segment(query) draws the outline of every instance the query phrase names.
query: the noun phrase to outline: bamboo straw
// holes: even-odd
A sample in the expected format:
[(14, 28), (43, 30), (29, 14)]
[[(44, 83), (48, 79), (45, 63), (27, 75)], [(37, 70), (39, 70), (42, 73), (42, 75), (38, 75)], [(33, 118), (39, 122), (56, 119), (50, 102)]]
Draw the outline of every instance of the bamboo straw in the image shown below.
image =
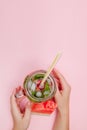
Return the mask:
[(43, 82), (44, 83), (51, 72), (56, 64), (59, 60), (61, 56), (62, 53), (60, 51), (56, 56), (51, 65), (48, 69), (40, 85), (41, 86), (43, 86)]

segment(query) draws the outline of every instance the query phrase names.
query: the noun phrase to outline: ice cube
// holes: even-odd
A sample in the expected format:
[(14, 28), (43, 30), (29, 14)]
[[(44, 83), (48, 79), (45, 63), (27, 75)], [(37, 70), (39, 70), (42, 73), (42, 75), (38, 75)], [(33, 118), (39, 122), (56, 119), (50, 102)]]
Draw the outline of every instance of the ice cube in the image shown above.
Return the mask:
[(36, 84), (34, 83), (32, 83), (31, 90), (34, 91), (36, 90)]
[(39, 90), (37, 93), (36, 91), (36, 96), (39, 97), (43, 96), (42, 95), (42, 94)]
[(30, 80), (28, 83), (28, 88), (31, 88), (33, 82)]

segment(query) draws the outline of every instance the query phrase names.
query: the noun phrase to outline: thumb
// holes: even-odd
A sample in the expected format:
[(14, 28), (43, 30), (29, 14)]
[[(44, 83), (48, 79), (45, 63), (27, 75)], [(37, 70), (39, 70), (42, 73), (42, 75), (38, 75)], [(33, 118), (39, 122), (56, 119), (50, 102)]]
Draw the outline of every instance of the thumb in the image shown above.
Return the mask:
[(31, 112), (31, 108), (30, 103), (28, 103), (25, 110), (24, 119), (25, 121), (29, 121), (30, 120)]
[(11, 111), (13, 115), (18, 115), (16, 116), (21, 117), (21, 114), (18, 106), (17, 105), (16, 99), (15, 96), (15, 90), (14, 90), (10, 98), (11, 107)]
[(57, 88), (57, 92), (56, 90), (55, 98), (56, 102), (58, 102), (58, 98), (59, 99), (61, 95), (60, 91), (58, 86)]

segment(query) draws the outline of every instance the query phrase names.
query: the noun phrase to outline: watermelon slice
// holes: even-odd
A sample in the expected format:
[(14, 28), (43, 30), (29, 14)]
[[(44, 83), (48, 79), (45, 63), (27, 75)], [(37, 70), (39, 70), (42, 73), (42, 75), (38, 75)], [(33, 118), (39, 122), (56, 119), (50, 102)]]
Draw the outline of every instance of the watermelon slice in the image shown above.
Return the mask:
[[(31, 109), (32, 113), (36, 113), (39, 114), (37, 113), (42, 114), (50, 114), (56, 109), (57, 105), (54, 99), (55, 98), (53, 98), (49, 100), (44, 102), (38, 103), (36, 103), (32, 102), (31, 105), (32, 103)], [(26, 106), (28, 102), (30, 102), (28, 98), (24, 95), (23, 94), (23, 89), (24, 88), (20, 87), (16, 89), (16, 94), (19, 94), (19, 97), (16, 97), (17, 105), (19, 106), (21, 113), (24, 113), (25, 111)], [(23, 96), (20, 96), (20, 92), (22, 95)]]
[(55, 110), (57, 106), (54, 100), (55, 99), (52, 99), (45, 102), (41, 103), (33, 103), (32, 106), (32, 112), (37, 113), (46, 114), (50, 114)]

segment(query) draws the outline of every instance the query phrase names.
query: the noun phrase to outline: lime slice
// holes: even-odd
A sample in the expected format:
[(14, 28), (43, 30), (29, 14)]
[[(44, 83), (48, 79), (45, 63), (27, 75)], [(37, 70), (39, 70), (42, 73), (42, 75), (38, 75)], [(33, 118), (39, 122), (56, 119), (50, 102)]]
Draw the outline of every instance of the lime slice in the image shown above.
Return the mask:
[(48, 91), (49, 90), (50, 92), (50, 84), (49, 86), (48, 82), (45, 83), (44, 91)]
[(33, 91), (31, 93), (34, 97), (36, 93), (36, 91)]
[(35, 81), (37, 79), (44, 78), (44, 74), (38, 74), (34, 76)]

